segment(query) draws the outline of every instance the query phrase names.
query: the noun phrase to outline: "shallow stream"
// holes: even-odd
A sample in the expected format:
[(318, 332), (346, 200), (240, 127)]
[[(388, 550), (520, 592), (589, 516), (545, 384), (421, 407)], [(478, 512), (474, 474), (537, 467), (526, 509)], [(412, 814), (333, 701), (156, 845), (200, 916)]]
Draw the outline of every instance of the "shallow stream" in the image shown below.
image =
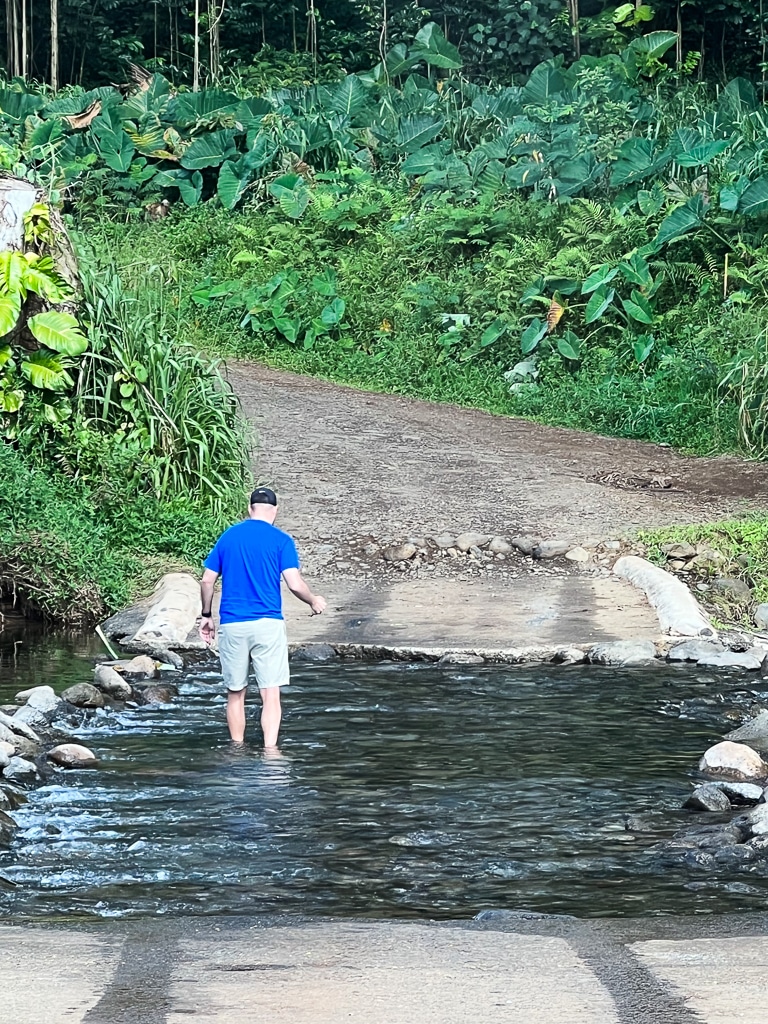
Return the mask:
[[(31, 794), (29, 804), (14, 814), (22, 828), (11, 852), (0, 856), (0, 874), (15, 886), (0, 885), (0, 912), (22, 916), (277, 913), (386, 917), (467, 918), (486, 908), (520, 908), (585, 916), (626, 916), (764, 909), (768, 900), (768, 866), (715, 877), (662, 867), (650, 847), (692, 819), (679, 807), (690, 788), (688, 776), (704, 749), (728, 728), (728, 709), (768, 695), (746, 688), (738, 678), (682, 669), (621, 670), (578, 667), (453, 667), (341, 664), (296, 667), (286, 699), (281, 760), (264, 760), (256, 746), (239, 753), (227, 746), (221, 680), (213, 670), (186, 673), (173, 706), (101, 713), (79, 735), (100, 757), (100, 769), (64, 774)], [(40, 636), (12, 646), (13, 633), (0, 634), (0, 704), (24, 686), (48, 682), (58, 689), (90, 677), (91, 662), (82, 640)]]

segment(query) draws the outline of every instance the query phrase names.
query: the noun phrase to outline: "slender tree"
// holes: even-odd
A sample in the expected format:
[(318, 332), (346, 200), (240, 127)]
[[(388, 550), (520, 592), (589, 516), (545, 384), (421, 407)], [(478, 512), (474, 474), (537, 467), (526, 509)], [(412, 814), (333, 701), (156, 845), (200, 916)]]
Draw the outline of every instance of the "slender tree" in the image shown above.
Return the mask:
[(50, 26), (51, 48), (51, 70), (50, 75), (51, 81), (51, 85), (54, 91), (58, 89), (59, 79), (59, 43), (58, 4), (59, 0), (51, 0), (50, 7)]

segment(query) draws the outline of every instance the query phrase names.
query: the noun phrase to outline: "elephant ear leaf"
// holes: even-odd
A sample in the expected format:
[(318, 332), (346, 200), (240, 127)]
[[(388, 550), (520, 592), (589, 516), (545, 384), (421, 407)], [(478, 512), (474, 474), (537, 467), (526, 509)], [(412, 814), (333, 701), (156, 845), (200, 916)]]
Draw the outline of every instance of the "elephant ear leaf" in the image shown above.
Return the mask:
[(435, 67), (453, 70), (461, 69), (462, 61), (458, 49), (452, 44), (448, 42), (441, 28), (435, 22), (430, 22), (422, 27), (416, 35), (414, 44), (409, 54)]
[(55, 353), (38, 351), (30, 354), (21, 364), (22, 374), (29, 380), (33, 387), (51, 391), (61, 391), (73, 385), (72, 379), (63, 366), (60, 359)]
[(77, 320), (72, 314), (54, 311), (34, 315), (28, 321), (28, 327), (35, 338), (45, 347), (68, 357), (76, 357), (83, 354), (87, 348), (88, 343), (80, 328)]
[(7, 335), (13, 328), (16, 324), (20, 313), (21, 303), (21, 295), (17, 292), (10, 294), (0, 294), (0, 337)]
[(228, 210), (234, 209), (241, 199), (250, 181), (251, 175), (249, 171), (242, 168), (243, 158), (236, 162), (230, 161), (223, 163), (219, 171), (217, 182), (217, 195), (224, 208)]

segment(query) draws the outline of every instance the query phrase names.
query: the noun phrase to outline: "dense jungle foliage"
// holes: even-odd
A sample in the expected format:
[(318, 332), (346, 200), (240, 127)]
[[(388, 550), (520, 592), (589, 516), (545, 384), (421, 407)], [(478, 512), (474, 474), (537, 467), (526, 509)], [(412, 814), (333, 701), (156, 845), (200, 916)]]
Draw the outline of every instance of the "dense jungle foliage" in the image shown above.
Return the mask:
[[(40, 494), (40, 474), (55, 475), (62, 509), (99, 508), (93, 544), (118, 554), (100, 561), (100, 580), (87, 573), (91, 612), (123, 601), (142, 564), (197, 558), (238, 506), (247, 483), (247, 441), (212, 356), (235, 353), (341, 380), (669, 444), (696, 452), (736, 451), (761, 458), (768, 452), (765, 309), (768, 122), (764, 84), (764, 17), (753, 5), (619, 6), (584, 15), (572, 3), (484, 5), (488, 18), (513, 11), (546, 28), (544, 50), (519, 19), (485, 42), (506, 52), (495, 65), (468, 29), (474, 15), (456, 5), (431, 22), (422, 7), (389, 7), (386, 32), (375, 37), (380, 11), (351, 4), (349, 18), (321, 19), (294, 53), (290, 8), (258, 7), (262, 38), (247, 54), (226, 54), (224, 15), (217, 59), (195, 70), (213, 84), (191, 89), (188, 65), (156, 62), (163, 72), (134, 68), (131, 88), (99, 84), (110, 59), (83, 61), (77, 83), (55, 92), (16, 77), (0, 88), (0, 167), (43, 188), (74, 231), (84, 276), (78, 307), (48, 258), (50, 223), (44, 204), (29, 213), (26, 252), (6, 261), (1, 277), (0, 411), (11, 478)], [(59, 614), (78, 592), (72, 559), (40, 537), (70, 537), (83, 514), (65, 512), (69, 533), (27, 504), (0, 536), (0, 563), (22, 538), (34, 579), (46, 578), (50, 601), (28, 586), (37, 604)], [(722, 48), (715, 63), (711, 31), (715, 23), (745, 42), (732, 61)], [(702, 75), (702, 52), (719, 73), (746, 72), (718, 83)], [(338, 25), (348, 26), (360, 48), (342, 50)], [(116, 33), (132, 5), (121, 3), (110, 25)], [(698, 49), (682, 47), (696, 27)]]

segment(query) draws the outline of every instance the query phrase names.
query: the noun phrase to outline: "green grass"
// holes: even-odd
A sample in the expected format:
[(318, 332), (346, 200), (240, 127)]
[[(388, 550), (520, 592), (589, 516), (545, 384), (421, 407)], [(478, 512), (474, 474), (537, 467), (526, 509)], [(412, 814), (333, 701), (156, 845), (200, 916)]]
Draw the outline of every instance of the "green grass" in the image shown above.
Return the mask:
[(121, 495), (119, 485), (109, 494), (93, 491), (54, 472), (30, 465), (19, 452), (2, 442), (0, 452), (0, 588), (5, 595), (19, 600), (24, 609), (59, 621), (77, 623), (89, 621), (120, 608), (137, 595), (152, 588), (161, 574), (174, 569), (198, 567), (227, 521), (215, 518), (207, 507), (183, 498), (160, 503), (150, 495)]

